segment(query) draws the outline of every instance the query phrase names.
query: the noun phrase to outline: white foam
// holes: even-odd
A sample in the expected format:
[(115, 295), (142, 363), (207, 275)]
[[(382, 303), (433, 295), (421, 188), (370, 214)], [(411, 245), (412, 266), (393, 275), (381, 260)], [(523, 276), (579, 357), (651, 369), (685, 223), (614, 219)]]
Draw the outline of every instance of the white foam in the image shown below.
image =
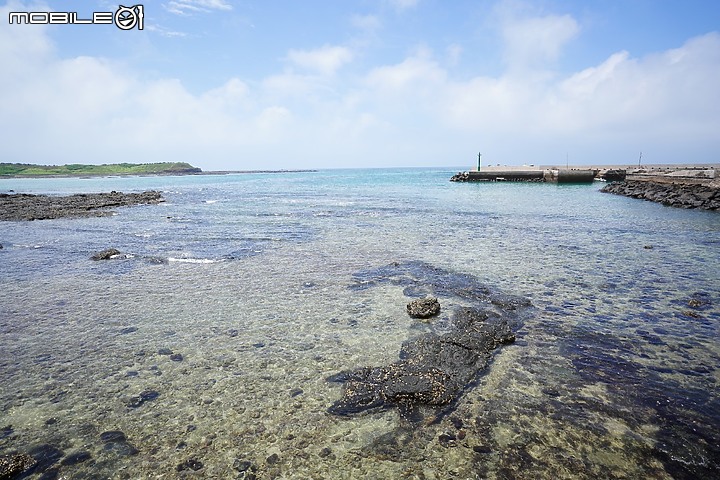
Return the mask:
[(207, 259), (187, 258), (179, 258), (169, 257), (167, 261), (171, 262), (186, 263), (203, 264), (216, 263), (220, 260)]

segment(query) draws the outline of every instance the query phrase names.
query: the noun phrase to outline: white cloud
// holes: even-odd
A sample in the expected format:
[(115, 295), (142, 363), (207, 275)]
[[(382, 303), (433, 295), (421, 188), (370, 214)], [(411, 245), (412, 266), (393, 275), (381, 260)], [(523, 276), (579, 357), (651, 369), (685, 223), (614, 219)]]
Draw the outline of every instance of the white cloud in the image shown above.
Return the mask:
[(313, 71), (325, 75), (330, 75), (334, 73), (341, 67), (353, 59), (353, 54), (351, 50), (345, 47), (327, 45), (314, 50), (289, 50), (287, 59), (294, 65), (302, 69)]
[(191, 13), (208, 12), (215, 10), (223, 10), (225, 11), (232, 10), (232, 6), (224, 0), (178, 0), (176, 1), (172, 1), (162, 5), (165, 9), (172, 13), (180, 15), (187, 15)]
[[(642, 57), (624, 51), (611, 54), (603, 62), (566, 75), (519, 76), (511, 69), (500, 75), (453, 76), (452, 61), (460, 56), (462, 45), (452, 45), (437, 54), (423, 47), (396, 62), (370, 67), (354, 76), (331, 75), (353, 59), (353, 52), (344, 47), (330, 46), (287, 54), (288, 68), (260, 79), (230, 78), (203, 92), (192, 94), (180, 79), (150, 76), (113, 60), (93, 57), (60, 58), (43, 25), (14, 27), (0, 23), (0, 101), (1, 161), (56, 163), (184, 160), (206, 169), (368, 166), (472, 163), (478, 148), (483, 150), (483, 161), (555, 163), (568, 152), (583, 163), (622, 163), (642, 149), (649, 161), (716, 161), (720, 145), (720, 90), (720, 34), (712, 33), (691, 39), (677, 48)], [(574, 20), (542, 15), (534, 22), (526, 15), (520, 24), (557, 26), (553, 39), (532, 48), (550, 62), (572, 35)], [(509, 50), (528, 52), (529, 46), (509, 40)], [(544, 64), (527, 67), (544, 70)]]
[(562, 47), (579, 33), (579, 27), (576, 21), (569, 15), (547, 15), (549, 16), (508, 20), (502, 30), (506, 48), (505, 55), (506, 61), (511, 68), (541, 67), (548, 62), (554, 62), (559, 57)]

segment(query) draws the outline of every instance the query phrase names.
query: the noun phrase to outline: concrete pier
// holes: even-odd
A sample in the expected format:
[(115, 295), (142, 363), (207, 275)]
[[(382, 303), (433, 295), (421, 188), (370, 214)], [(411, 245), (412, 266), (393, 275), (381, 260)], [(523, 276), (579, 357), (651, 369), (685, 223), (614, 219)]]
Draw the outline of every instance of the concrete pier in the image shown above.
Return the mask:
[(477, 170), (461, 172), (452, 177), (451, 181), (463, 182), (498, 181), (529, 182), (576, 183), (590, 183), (594, 180), (597, 173), (596, 169), (555, 168), (528, 167), (524, 166), (522, 167), (487, 167)]

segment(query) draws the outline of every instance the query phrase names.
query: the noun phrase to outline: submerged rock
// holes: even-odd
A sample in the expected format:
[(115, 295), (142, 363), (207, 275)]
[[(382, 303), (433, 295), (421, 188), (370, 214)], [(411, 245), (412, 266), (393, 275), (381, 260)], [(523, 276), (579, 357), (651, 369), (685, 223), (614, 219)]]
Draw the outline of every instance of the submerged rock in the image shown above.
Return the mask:
[(114, 248), (109, 248), (102, 251), (96, 253), (91, 256), (91, 259), (95, 261), (106, 260), (110, 259), (117, 256), (121, 255), (120, 251)]
[[(456, 308), (452, 315), (450, 321), (443, 332), (432, 332), (406, 341), (401, 346), (398, 361), (386, 366), (362, 368), (341, 372), (332, 376), (327, 380), (344, 384), (341, 398), (327, 410), (334, 415), (350, 415), (365, 411), (397, 406), (405, 417), (414, 417), (421, 406), (440, 407), (453, 403), (488, 364), (494, 350), (500, 346), (514, 342), (516, 337), (512, 330), (521, 324), (523, 316), (529, 312), (530, 303), (527, 299), (495, 292), (472, 276), (439, 269), (422, 262), (409, 262), (405, 264), (393, 264), (355, 275), (357, 282), (349, 288), (363, 289), (387, 283), (405, 287), (406, 295), (424, 292), (451, 297), (457, 301), (470, 302), (473, 306)], [(425, 307), (439, 301), (431, 297), (427, 303), (417, 303)]]
[(164, 201), (161, 192), (151, 190), (139, 193), (125, 193), (113, 191), (109, 193), (78, 194), (67, 196), (37, 195), (27, 194), (0, 194), (0, 220), (11, 221), (27, 221), (68, 217), (79, 217), (106, 216), (112, 213), (109, 209), (126, 206), (146, 204), (156, 204)]
[(427, 319), (440, 313), (440, 305), (436, 297), (427, 298), (414, 300), (407, 304), (406, 308), (410, 316), (414, 318)]
[(16, 453), (16, 454), (0, 456), (0, 480), (9, 480), (15, 478), (34, 467), (38, 462), (31, 456), (24, 454)]

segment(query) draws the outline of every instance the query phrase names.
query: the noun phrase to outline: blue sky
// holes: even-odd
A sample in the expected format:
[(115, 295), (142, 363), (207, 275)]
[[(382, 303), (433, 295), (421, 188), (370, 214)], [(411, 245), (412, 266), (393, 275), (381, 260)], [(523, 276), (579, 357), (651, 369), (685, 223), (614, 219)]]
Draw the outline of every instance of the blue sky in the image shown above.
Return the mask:
[(565, 164), (566, 155), (573, 164), (634, 164), (641, 153), (647, 163), (720, 162), (720, 2), (713, 0), (537, 0), (444, 0), (272, 1), (181, 0), (144, 3), (144, 30), (123, 31), (112, 25), (9, 25), (8, 12), (76, 11), (79, 18), (89, 18), (93, 12), (114, 12), (119, 4), (107, 1), (13, 1), (0, 4), (0, 126), (0, 161), (45, 164), (186, 161), (207, 170), (230, 169), (438, 166), (470, 167), (481, 150), (484, 162), (507, 164)]

